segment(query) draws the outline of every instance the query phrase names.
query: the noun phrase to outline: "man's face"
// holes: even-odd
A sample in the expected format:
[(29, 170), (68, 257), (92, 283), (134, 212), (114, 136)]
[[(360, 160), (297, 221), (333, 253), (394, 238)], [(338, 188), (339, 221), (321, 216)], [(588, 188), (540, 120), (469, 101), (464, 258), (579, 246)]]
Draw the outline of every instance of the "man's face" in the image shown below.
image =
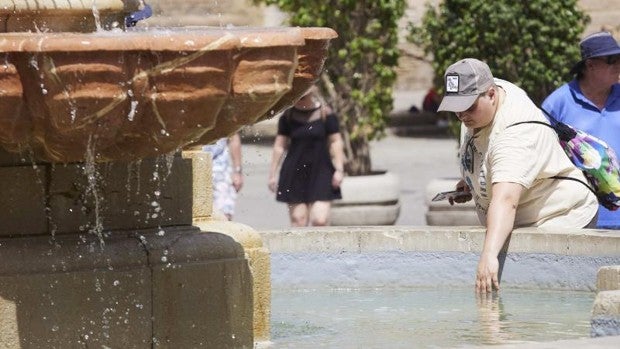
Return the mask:
[(462, 112), (455, 112), (456, 115), (461, 122), (468, 128), (475, 129), (483, 128), (491, 123), (494, 117), (495, 109), (495, 105), (497, 102), (497, 91), (495, 88), (491, 88), (479, 96), (470, 108)]
[(592, 78), (601, 84), (608, 85), (612, 85), (620, 80), (620, 55), (614, 55), (612, 56), (606, 56), (594, 58), (590, 59), (590, 63), (589, 67), (592, 74)]

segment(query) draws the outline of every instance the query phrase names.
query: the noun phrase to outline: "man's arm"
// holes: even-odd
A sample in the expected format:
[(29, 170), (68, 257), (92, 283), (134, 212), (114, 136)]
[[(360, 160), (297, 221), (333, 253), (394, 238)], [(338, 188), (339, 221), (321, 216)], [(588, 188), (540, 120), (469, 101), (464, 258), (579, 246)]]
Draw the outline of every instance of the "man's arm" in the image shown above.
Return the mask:
[(476, 282), (476, 293), (492, 292), (492, 288), (499, 289), (499, 282), (498, 277), (499, 265), (498, 256), (507, 238), (513, 229), (518, 204), (523, 188), (520, 184), (505, 182), (492, 184), (492, 197), (487, 214), (487, 230), (483, 248), (477, 269)]

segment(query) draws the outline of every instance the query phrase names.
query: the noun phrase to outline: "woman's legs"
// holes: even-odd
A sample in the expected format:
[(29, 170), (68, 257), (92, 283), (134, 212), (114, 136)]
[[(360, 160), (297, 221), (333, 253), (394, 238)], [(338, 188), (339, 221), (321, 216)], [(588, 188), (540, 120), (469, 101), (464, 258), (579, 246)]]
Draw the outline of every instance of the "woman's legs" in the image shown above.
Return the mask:
[(294, 203), (288, 205), (289, 211), (289, 215), (291, 226), (296, 227), (304, 227), (308, 225), (308, 221), (309, 209), (308, 205), (304, 203)]
[(331, 201), (317, 201), (312, 203), (300, 203), (288, 204), (291, 226), (296, 227), (307, 227), (309, 222), (311, 226), (324, 226), (329, 225), (330, 219)]
[(331, 202), (329, 201), (317, 201), (310, 204), (310, 224), (313, 226), (326, 226), (330, 224), (330, 220)]

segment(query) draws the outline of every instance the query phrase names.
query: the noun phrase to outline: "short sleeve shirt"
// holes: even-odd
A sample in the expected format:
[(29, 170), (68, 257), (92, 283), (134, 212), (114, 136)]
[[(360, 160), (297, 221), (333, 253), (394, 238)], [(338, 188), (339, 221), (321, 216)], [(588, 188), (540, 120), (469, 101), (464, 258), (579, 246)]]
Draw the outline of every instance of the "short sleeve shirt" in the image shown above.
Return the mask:
[(515, 226), (556, 226), (580, 228), (586, 226), (596, 214), (596, 197), (582, 184), (573, 181), (550, 178), (554, 176), (567, 176), (586, 181), (582, 174), (567, 157), (559, 144), (557, 136), (551, 128), (538, 124), (528, 124), (512, 125), (522, 121), (545, 121), (543, 114), (520, 88), (506, 81), (496, 79), (495, 83), (507, 93), (491, 124), (474, 133), (474, 130), (467, 129), (460, 152), (462, 174), (473, 195), (480, 221), (485, 225), (487, 211), (492, 198), (492, 183), (508, 182), (520, 184), (523, 188), (515, 218)]

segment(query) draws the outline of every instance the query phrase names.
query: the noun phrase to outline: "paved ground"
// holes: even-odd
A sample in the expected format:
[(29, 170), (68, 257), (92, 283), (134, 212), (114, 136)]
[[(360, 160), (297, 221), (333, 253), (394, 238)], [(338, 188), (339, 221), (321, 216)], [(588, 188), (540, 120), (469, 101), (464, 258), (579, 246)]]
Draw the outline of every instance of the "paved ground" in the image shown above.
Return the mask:
[[(456, 149), (457, 141), (442, 135), (446, 133), (430, 124), (409, 129), (400, 128), (397, 133), (410, 135), (398, 136), (392, 131), (385, 139), (371, 143), (371, 153), (374, 169), (386, 169), (399, 175), (401, 182), (401, 213), (396, 225), (425, 225), (425, 187), (430, 180), (439, 177), (453, 177), (457, 175)], [(244, 139), (243, 152), (243, 165), (246, 176), (245, 185), (238, 198), (236, 214), (234, 220), (248, 225), (258, 230), (275, 229), (289, 226), (286, 206), (275, 201), (274, 195), (267, 189), (267, 180), (271, 155), (271, 140), (251, 137)], [(418, 136), (411, 136), (417, 132)]]

